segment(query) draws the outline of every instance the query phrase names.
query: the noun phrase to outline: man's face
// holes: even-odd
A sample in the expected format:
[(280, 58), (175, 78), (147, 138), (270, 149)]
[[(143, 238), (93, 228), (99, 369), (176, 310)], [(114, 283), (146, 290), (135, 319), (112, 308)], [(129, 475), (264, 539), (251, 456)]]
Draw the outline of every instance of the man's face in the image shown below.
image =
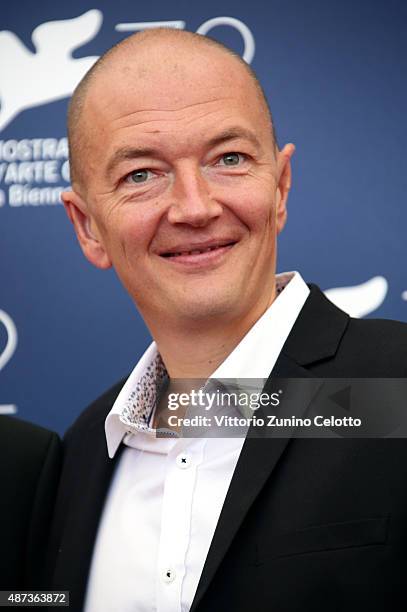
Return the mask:
[(162, 54), (138, 54), (137, 66), (125, 61), (95, 84), (86, 101), (86, 124), (89, 130), (89, 149), (84, 162), (85, 187), (81, 198), (73, 198), (84, 214), (77, 216), (75, 225), (83, 224), (78, 233), (86, 256), (98, 267), (113, 266), (147, 323), (154, 326), (161, 320), (181, 324), (186, 321), (223, 320), (246, 317), (261, 304), (263, 312), (273, 298), (277, 233), (282, 229), (285, 219), (285, 195), (281, 183), (290, 181), (275, 154), (265, 110), (249, 77), (237, 62), (216, 50), (202, 48), (173, 58)]

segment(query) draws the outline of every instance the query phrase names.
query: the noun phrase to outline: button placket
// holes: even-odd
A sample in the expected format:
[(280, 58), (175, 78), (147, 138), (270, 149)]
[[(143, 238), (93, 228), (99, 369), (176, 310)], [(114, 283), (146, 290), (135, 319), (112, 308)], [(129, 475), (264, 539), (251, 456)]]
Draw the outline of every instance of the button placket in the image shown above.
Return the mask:
[(193, 496), (196, 484), (196, 469), (201, 459), (200, 441), (196, 440), (192, 441), (182, 439), (177, 441), (168, 458), (163, 497), (161, 530), (158, 560), (157, 585), (157, 612), (181, 612), (182, 586), (185, 578), (187, 553), (190, 540), (190, 531)]

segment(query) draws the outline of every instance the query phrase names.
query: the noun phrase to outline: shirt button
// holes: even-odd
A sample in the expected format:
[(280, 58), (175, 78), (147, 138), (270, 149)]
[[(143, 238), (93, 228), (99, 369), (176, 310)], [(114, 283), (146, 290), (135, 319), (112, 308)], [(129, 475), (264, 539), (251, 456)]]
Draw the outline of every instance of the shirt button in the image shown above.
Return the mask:
[(189, 468), (192, 462), (191, 457), (189, 454), (185, 453), (180, 453), (176, 458), (176, 465), (181, 469), (185, 469)]
[(167, 568), (163, 573), (163, 581), (168, 584), (174, 581), (176, 577), (176, 573), (173, 569), (169, 568)]

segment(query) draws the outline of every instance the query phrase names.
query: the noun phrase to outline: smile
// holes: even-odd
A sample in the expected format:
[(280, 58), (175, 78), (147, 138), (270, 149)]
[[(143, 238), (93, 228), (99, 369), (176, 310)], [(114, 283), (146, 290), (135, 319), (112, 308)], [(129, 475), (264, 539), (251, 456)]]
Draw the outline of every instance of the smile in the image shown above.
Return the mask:
[(234, 245), (236, 243), (232, 242), (225, 245), (217, 245), (199, 249), (186, 250), (178, 252), (170, 253), (165, 253), (161, 255), (164, 257), (173, 257), (186, 256), (197, 255), (226, 248)]
[(213, 244), (208, 246), (200, 245), (194, 245), (194, 248), (184, 248), (162, 253), (160, 256), (175, 263), (199, 266), (214, 263), (216, 263), (221, 260), (224, 254), (233, 248), (237, 241), (230, 241), (219, 244)]

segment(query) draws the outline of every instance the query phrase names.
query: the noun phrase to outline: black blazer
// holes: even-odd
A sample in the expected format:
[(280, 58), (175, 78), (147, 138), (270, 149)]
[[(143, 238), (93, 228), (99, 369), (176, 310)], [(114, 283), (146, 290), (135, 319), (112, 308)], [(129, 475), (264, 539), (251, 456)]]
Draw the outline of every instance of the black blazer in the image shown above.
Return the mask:
[(48, 534), (58, 482), (61, 459), (61, 445), (58, 435), (40, 427), (8, 416), (0, 416), (0, 423), (0, 572), (0, 590), (43, 588), (43, 573)]
[[(230, 611), (235, 612), (262, 611), (283, 612), (328, 611), (405, 611), (407, 606), (407, 442), (402, 439), (264, 439), (248, 438), (245, 442), (231, 482), (192, 606), (192, 612)], [(104, 421), (124, 381), (122, 381), (87, 409), (66, 435), (66, 454), (54, 523), (50, 556), (50, 586), (71, 591), (71, 612), (82, 610), (93, 546), (105, 498), (117, 459), (109, 461), (104, 434)], [(353, 320), (329, 302), (317, 287), (311, 285), (311, 292), (285, 344), (271, 375), (309, 379), (311, 388), (316, 377), (405, 377), (407, 373), (407, 325), (391, 321)], [(304, 411), (310, 401), (304, 394)]]

